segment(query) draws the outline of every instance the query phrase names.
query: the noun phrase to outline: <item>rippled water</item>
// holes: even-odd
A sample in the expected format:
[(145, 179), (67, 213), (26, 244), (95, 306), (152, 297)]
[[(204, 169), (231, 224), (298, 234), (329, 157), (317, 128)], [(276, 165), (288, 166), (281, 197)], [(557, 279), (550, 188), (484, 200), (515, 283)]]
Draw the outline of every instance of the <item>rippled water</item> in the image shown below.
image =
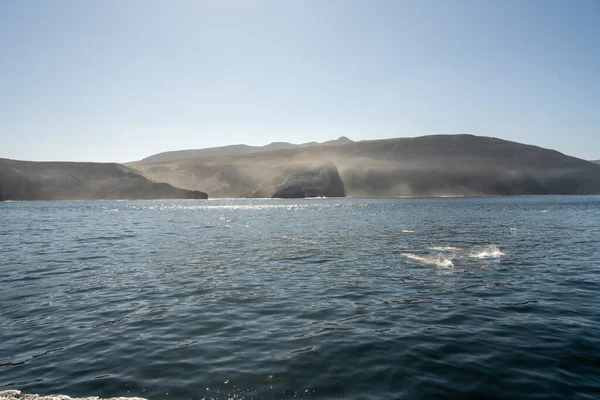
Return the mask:
[(600, 394), (600, 197), (518, 197), (514, 198), (251, 200), (0, 203), (0, 390), (19, 389), (28, 393), (144, 397), (151, 399), (225, 398), (244, 399), (337, 398), (352, 399), (499, 398), (598, 398)]

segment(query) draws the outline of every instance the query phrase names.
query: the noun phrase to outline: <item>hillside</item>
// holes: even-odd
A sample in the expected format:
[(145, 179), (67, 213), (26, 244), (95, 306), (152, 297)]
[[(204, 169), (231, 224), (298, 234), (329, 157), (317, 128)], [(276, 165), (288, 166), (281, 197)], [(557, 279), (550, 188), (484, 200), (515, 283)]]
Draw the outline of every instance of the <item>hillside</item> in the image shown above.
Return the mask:
[(130, 168), (113, 163), (53, 162), (34, 162), (0, 159), (0, 200), (79, 200), (102, 199), (165, 199), (169, 198), (188, 199), (198, 199), (207, 198), (206, 193), (176, 188), (169, 184), (152, 182)]
[(337, 139), (322, 143), (313, 142), (301, 144), (294, 144), (286, 142), (274, 142), (264, 146), (251, 146), (242, 144), (202, 149), (195, 149), (164, 152), (147, 157), (139, 161), (127, 164), (131, 166), (146, 164), (161, 163), (199, 157), (204, 157), (227, 156), (249, 154), (258, 152), (298, 148), (304, 147), (338, 145), (353, 142), (344, 136)]
[(317, 145), (272, 151), (264, 151), (247, 154), (212, 157), (199, 157), (181, 160), (140, 165), (134, 167), (149, 179), (168, 182), (179, 187), (205, 190), (212, 197), (271, 197), (282, 183), (291, 176), (304, 173), (327, 161), (337, 165), (347, 196), (455, 196), (488, 195), (565, 194), (585, 194), (600, 193), (600, 165), (564, 155), (556, 151), (499, 139), (469, 135), (433, 135), (420, 137), (354, 142), (335, 145)]

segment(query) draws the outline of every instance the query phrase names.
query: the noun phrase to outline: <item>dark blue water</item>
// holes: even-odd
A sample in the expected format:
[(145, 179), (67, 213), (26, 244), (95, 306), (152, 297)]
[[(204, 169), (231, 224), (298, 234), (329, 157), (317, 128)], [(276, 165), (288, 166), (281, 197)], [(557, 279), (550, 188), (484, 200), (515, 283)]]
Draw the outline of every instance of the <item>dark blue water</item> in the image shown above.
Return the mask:
[(549, 398), (591, 399), (600, 397), (600, 197), (518, 197), (514, 198), (253, 200), (0, 203), (0, 390), (19, 389), (26, 393), (113, 396), (138, 396), (153, 399), (277, 399), (308, 398), (312, 399)]

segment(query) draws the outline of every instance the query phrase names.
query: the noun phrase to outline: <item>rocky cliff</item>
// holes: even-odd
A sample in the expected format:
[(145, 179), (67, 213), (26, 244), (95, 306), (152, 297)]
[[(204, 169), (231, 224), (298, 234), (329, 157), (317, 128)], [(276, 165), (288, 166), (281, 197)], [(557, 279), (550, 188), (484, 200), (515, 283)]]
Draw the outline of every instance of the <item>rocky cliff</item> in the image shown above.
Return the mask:
[(280, 185), (272, 196), (274, 198), (294, 198), (317, 197), (345, 197), (344, 184), (341, 179), (337, 167), (332, 163), (328, 163), (316, 169), (295, 175), (287, 179)]

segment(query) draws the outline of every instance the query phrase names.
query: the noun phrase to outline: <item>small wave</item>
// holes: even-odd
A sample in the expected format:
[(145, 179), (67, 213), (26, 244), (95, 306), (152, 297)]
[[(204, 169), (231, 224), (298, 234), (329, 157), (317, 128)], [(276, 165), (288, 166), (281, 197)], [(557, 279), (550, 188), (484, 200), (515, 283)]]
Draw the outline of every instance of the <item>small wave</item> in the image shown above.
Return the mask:
[(414, 233), (414, 230), (402, 229), (401, 232), (404, 233)]
[(436, 246), (432, 247), (429, 247), (430, 250), (445, 252), (457, 252), (462, 250), (461, 248), (450, 246)]
[(402, 257), (403, 256), (409, 259), (420, 262), (424, 264), (430, 265), (434, 265), (441, 268), (451, 268), (455, 266), (450, 258), (446, 258), (440, 255), (434, 257), (432, 256), (421, 256), (411, 253), (402, 253)]
[(299, 237), (293, 237), (285, 235), (284, 236), (283, 234), (282, 239), (293, 241), (296, 241), (314, 244), (317, 244), (318, 242), (313, 240)]
[[(14, 366), (18, 366), (23, 365), (34, 359), (54, 353), (60, 351), (64, 350), (64, 347), (58, 347), (60, 348), (56, 348), (45, 351), (41, 353), (35, 354), (26, 359), (19, 361), (14, 361), (10, 362), (0, 363), (0, 367)], [(1, 396), (0, 394), (0, 400), (4, 400)]]
[(476, 249), (472, 251), (469, 255), (469, 257), (477, 259), (498, 258), (505, 254), (496, 246), (491, 245), (484, 248)]

